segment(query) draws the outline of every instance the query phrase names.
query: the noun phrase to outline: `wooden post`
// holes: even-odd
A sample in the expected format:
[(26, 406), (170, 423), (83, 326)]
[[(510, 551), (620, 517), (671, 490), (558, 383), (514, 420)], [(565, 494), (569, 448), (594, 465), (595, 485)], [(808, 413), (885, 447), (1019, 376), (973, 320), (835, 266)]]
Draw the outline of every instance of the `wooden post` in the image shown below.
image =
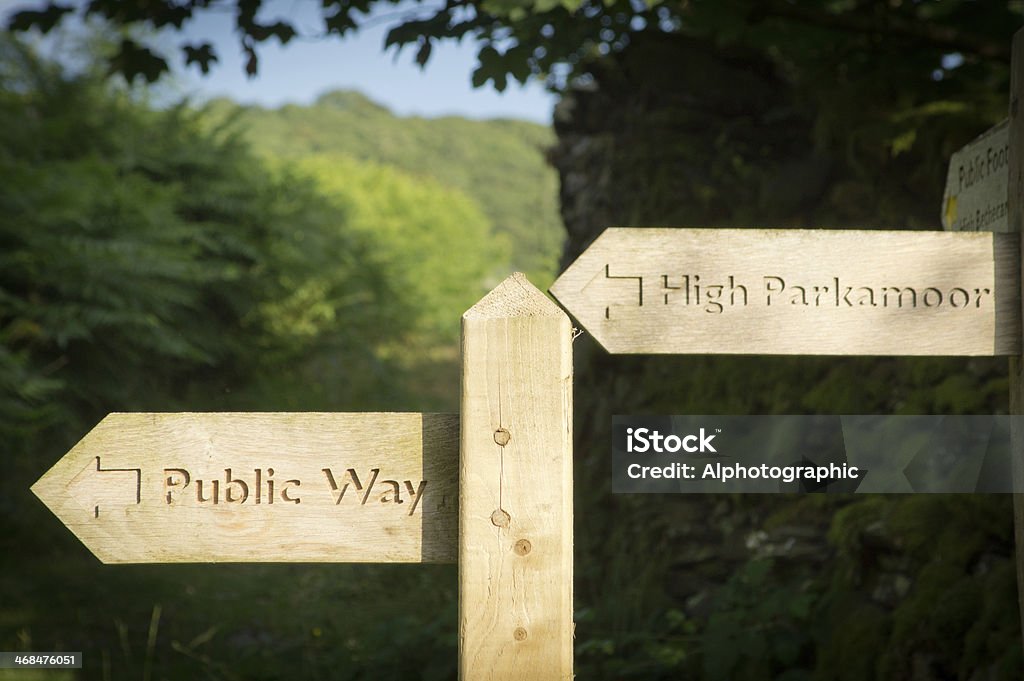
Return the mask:
[[(1012, 46), (1011, 71), (1011, 88), (1009, 102), (1009, 169), (1007, 205), (1009, 232), (1024, 233), (1024, 143), (1024, 113), (1021, 109), (1024, 104), (1024, 29), (1019, 29), (1014, 36)], [(1021, 430), (1019, 420), (1015, 418), (1011, 421), (1014, 498), (1014, 529), (1016, 552), (1018, 599), (1022, 628), (1024, 633), (1024, 434)], [(1024, 361), (1018, 356), (1010, 359), (1010, 408), (1013, 415), (1024, 415)], [(1021, 253), (1024, 258), (1024, 238), (1022, 238)]]
[(513, 274), (464, 314), (462, 324), (462, 372), (459, 559), (459, 677), (464, 681), (514, 679), (534, 681), (573, 679), (572, 405), (571, 325), (566, 315), (520, 273)]

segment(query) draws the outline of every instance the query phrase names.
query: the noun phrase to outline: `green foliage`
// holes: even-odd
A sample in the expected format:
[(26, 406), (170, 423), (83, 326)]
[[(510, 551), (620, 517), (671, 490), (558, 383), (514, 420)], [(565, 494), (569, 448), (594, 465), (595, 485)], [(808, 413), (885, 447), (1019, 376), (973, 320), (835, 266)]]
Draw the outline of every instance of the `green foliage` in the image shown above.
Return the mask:
[(867, 681), (880, 678), (878, 668), (879, 661), (877, 656), (867, 651), (884, 651), (891, 629), (890, 615), (882, 608), (856, 593), (842, 591), (827, 595), (823, 602), (823, 616), (816, 634), (820, 642), (817, 662), (813, 678), (817, 681)]
[(372, 245), (374, 263), (389, 274), (389, 283), (406, 308), (415, 309), (416, 330), (427, 335), (427, 340), (454, 343), (458, 337), (460, 316), (508, 273), (509, 265), (501, 240), (491, 233), (490, 225), (475, 203), (461, 193), (425, 179), (415, 178), (389, 167), (372, 164), (337, 155), (306, 156), (296, 163), (297, 170), (312, 179), (323, 194), (335, 202), (346, 217), (346, 227)]
[[(556, 202), (558, 181), (543, 153), (554, 141), (550, 128), (514, 120), (473, 121), (454, 117), (432, 119), (395, 117), (387, 109), (354, 92), (336, 91), (323, 94), (312, 107), (289, 105), (276, 109), (238, 106), (220, 99), (208, 105), (213, 119), (233, 119), (244, 128), (247, 139), (257, 149), (274, 158), (301, 160), (311, 155), (340, 155), (395, 168), (418, 179), (437, 183), (473, 201), (485, 215), (504, 252), (509, 267), (526, 272), (537, 286), (545, 287), (554, 279), (564, 236)], [(493, 272), (507, 273), (498, 260)]]
[[(769, 51), (794, 73), (811, 69), (839, 52), (851, 67), (846, 78), (831, 87), (836, 99), (820, 101), (837, 109), (855, 103), (862, 85), (857, 66), (869, 66), (872, 60), (846, 51), (851, 44), (864, 51), (885, 52), (901, 44), (892, 64), (897, 70), (921, 67), (904, 59), (909, 51), (923, 49), (925, 74), (942, 67), (935, 52), (1008, 61), (1010, 31), (1021, 22), (1021, 9), (1014, 2), (980, 10), (970, 1), (872, 3), (762, 0), (674, 2), (667, 0), (453, 0), (436, 7), (422, 7), (391, 22), (384, 47), (416, 46), (416, 62), (422, 65), (429, 59), (434, 41), (471, 37), (477, 41), (479, 65), (473, 77), (474, 86), (490, 82), (503, 91), (510, 76), (520, 82), (540, 75), (559, 88), (579, 74), (578, 67), (591, 57), (623, 51), (633, 42), (650, 34), (673, 33), (712, 39), (722, 45), (741, 45)], [(87, 12), (120, 27), (152, 29), (177, 28), (207, 12), (223, 7), (198, 0), (149, 0), (127, 6), (119, 0), (91, 0)], [(249, 76), (258, 71), (257, 45), (272, 39), (284, 45), (299, 34), (291, 18), (261, 0), (233, 0), (235, 25)], [(168, 69), (168, 57), (158, 50), (127, 39), (111, 59), (111, 68), (130, 79), (141, 78), (151, 82)], [(364, 13), (394, 4), (396, 0), (327, 0), (322, 5), (323, 27), (319, 37), (339, 37), (357, 29)], [(23, 9), (8, 16), (7, 27), (13, 31), (50, 30), (75, 13), (60, 2), (48, 0), (37, 9)], [(180, 46), (187, 60), (206, 72), (218, 56), (209, 44)], [(908, 136), (891, 138), (897, 150), (909, 140)], [(896, 40), (892, 45), (878, 45), (879, 35)], [(898, 99), (905, 93), (889, 92)]]
[(303, 162), (270, 160), (252, 150), (235, 123), (184, 107), (157, 112), (140, 103), (138, 93), (111, 88), (101, 77), (71, 77), (12, 42), (0, 45), (0, 361), (0, 429), (7, 469), (0, 490), (0, 648), (18, 650), (75, 648), (85, 650), (87, 678), (276, 678), (285, 672), (311, 678), (361, 679), (406, 673), (411, 663), (424, 678), (450, 678), (455, 661), (454, 566), (371, 566), (102, 567), (29, 493), (30, 484), (108, 411), (240, 409), (401, 410), (451, 408), (455, 391), (458, 318), (508, 266), (480, 209), (461, 192), (390, 168), (340, 156), (311, 158)]
[[(182, 108), (153, 112), (91, 79), (69, 79), (12, 43), (5, 46), (0, 116), (4, 153), (0, 158), (0, 206), (8, 218), (0, 227), (0, 341), (1, 428), (26, 434), (63, 418), (68, 432), (81, 432), (108, 410), (189, 407), (323, 408), (328, 404), (411, 409), (401, 395), (436, 394), (439, 376), (452, 377), (460, 314), (510, 270), (505, 242), (491, 232), (487, 217), (460, 190), (345, 156), (307, 158), (299, 163), (274, 161), (271, 169), (251, 152), (240, 129), (247, 121)], [(556, 245), (547, 247), (545, 268), (553, 267)], [(518, 136), (508, 136), (499, 145), (521, 145)]]
[[(895, 498), (875, 497), (855, 503), (835, 515), (829, 536), (839, 553), (839, 564), (847, 567), (836, 571), (826, 600), (831, 604), (824, 621), (831, 623), (822, 631), (828, 640), (817, 663), (817, 680), (865, 681), (876, 678), (908, 678), (925, 666), (940, 677), (967, 678), (981, 668), (993, 679), (1017, 679), (1021, 662), (1018, 612), (1007, 599), (1016, 592), (1013, 558), (1011, 500), (1004, 495), (984, 496), (915, 495)], [(893, 574), (905, 579), (906, 595), (898, 595), (891, 617), (884, 615), (877, 602), (888, 599)], [(881, 652), (872, 661), (863, 659), (864, 649)]]
[(809, 657), (811, 640), (810, 614), (817, 595), (812, 589), (814, 582), (805, 578), (802, 584), (782, 575), (772, 575), (774, 564), (769, 560), (751, 560), (735, 573), (722, 589), (722, 601), (711, 615), (701, 638), (704, 675), (707, 679), (766, 680), (782, 678), (792, 681), (810, 678), (803, 666)]
[(415, 310), (405, 308), (371, 254), (371, 245), (361, 234), (342, 228), (343, 213), (306, 181), (266, 170), (241, 139), (228, 130), (209, 131), (196, 114), (183, 108), (160, 112), (149, 111), (91, 79), (67, 79), (14, 44), (4, 44), (4, 79), (0, 86), (0, 208), (6, 217), (0, 225), (0, 374), (2, 428), (20, 431), (60, 418), (71, 432), (80, 432), (108, 410), (169, 409), (190, 393), (216, 394), (256, 382), (326, 346), (358, 349), (382, 327), (399, 336), (415, 327)]

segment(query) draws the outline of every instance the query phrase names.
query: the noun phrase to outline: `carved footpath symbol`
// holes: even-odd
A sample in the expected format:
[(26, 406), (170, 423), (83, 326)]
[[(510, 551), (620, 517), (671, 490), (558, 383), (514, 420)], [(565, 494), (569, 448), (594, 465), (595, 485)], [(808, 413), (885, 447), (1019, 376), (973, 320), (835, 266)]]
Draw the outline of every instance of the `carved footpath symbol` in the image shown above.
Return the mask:
[(68, 493), (85, 508), (92, 510), (95, 518), (100, 518), (100, 506), (117, 508), (126, 506), (132, 503), (127, 500), (134, 490), (134, 504), (141, 504), (141, 468), (118, 468), (102, 469), (100, 456), (97, 456), (71, 480), (68, 486)]
[[(605, 301), (604, 312), (605, 319), (612, 319), (612, 308), (631, 307), (640, 307), (644, 306), (643, 283), (643, 276), (620, 276), (612, 275), (610, 265), (605, 264), (604, 268), (588, 281), (581, 292), (589, 296), (593, 296), (595, 300)], [(636, 284), (626, 283), (626, 280), (636, 280)]]

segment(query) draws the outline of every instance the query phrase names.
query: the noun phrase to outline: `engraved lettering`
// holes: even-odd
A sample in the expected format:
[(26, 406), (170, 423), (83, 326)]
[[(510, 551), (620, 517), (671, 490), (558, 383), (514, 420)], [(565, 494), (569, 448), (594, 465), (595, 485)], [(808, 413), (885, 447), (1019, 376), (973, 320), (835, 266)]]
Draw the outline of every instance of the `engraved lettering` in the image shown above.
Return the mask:
[(889, 297), (890, 293), (896, 295), (896, 306), (902, 308), (904, 303), (904, 294), (909, 293), (909, 307), (917, 307), (917, 292), (912, 288), (906, 287), (902, 288), (896, 287), (887, 287), (883, 289), (883, 307), (889, 307)]
[(365, 492), (362, 499), (361, 505), (365, 505), (370, 496), (372, 490), (375, 482), (379, 474), (380, 470), (379, 468), (375, 468), (371, 470), (372, 475), (370, 479)]
[[(952, 288), (949, 294), (949, 302), (951, 306), (955, 308), (966, 307), (968, 306), (970, 297), (967, 291), (961, 288)], [(961, 303), (957, 302), (959, 295)]]
[[(701, 275), (661, 275), (663, 292), (662, 299), (665, 305), (675, 305), (699, 307), (709, 314), (721, 314), (727, 306), (748, 305), (748, 291), (746, 286), (736, 283), (736, 276), (728, 275), (726, 284), (701, 284)], [(678, 286), (673, 282), (678, 279)]]
[(212, 490), (210, 495), (204, 498), (203, 490), (205, 481), (198, 479), (196, 481), (196, 498), (199, 503), (207, 503), (211, 502), (215, 505), (219, 504), (219, 480), (208, 481)]
[[(381, 484), (392, 487), (390, 490), (386, 490), (381, 494), (380, 501), (382, 503), (389, 503), (393, 502), (397, 504), (402, 504), (405, 502), (401, 499), (400, 486), (399, 481), (391, 480), (383, 480)], [(389, 499), (388, 496), (389, 493), (393, 493), (393, 497)]]
[[(187, 497), (183, 494), (189, 486), (195, 488), (195, 500), (198, 504), (216, 506), (227, 504), (272, 504), (276, 501), (297, 504), (302, 502), (299, 492), (302, 482), (296, 478), (285, 480), (278, 485), (274, 479), (274, 468), (252, 468), (253, 479), (248, 479), (243, 475), (236, 475), (235, 468), (224, 468), (223, 478), (201, 479), (185, 468), (163, 468), (164, 489), (163, 494), (164, 503), (168, 505), (182, 503)], [(345, 489), (339, 490), (328, 468), (323, 471), (338, 496), (343, 495)]]
[(359, 479), (358, 475), (354, 469), (348, 469), (345, 476), (349, 478), (349, 482), (345, 482), (343, 486), (339, 486), (330, 468), (324, 468), (323, 471), (334, 496), (336, 505), (340, 504), (351, 483), (357, 492), (362, 490), (363, 487)]
[[(225, 472), (225, 501), (228, 503), (245, 503), (249, 495), (249, 485), (240, 479), (233, 479), (231, 469), (226, 467)], [(233, 489), (237, 489), (238, 497), (232, 495)]]
[(747, 289), (743, 284), (737, 285), (735, 282), (735, 276), (729, 276), (730, 296), (730, 304), (734, 306), (737, 305), (736, 299), (736, 295), (738, 292), (742, 292), (743, 301), (741, 305), (746, 306), (748, 303), (748, 294)]
[(336, 505), (340, 504), (342, 498), (343, 498), (345, 490), (339, 490), (337, 482), (330, 468), (325, 468), (321, 470), (324, 473), (333, 496)]
[(867, 287), (859, 287), (859, 297), (857, 303), (861, 307), (867, 306), (874, 307), (876, 306), (874, 289)]
[[(412, 516), (421, 500), (422, 494), (428, 481), (420, 481), (418, 488), (414, 491), (411, 479), (404, 482), (410, 498), (413, 502), (409, 511), (409, 515)], [(439, 508), (443, 508), (447, 497), (443, 497), (442, 502)]]
[[(340, 505), (350, 487), (353, 488), (360, 505), (365, 505), (373, 493), (374, 486), (385, 488), (375, 497), (382, 503), (401, 505), (406, 504), (406, 498), (403, 498), (403, 484), (406, 497), (412, 502), (409, 506), (408, 515), (413, 515), (419, 506), (428, 481), (420, 481), (416, 487), (412, 480), (399, 481), (390, 479), (378, 480), (380, 468), (370, 469), (370, 475), (365, 484), (355, 469), (347, 469), (339, 482), (331, 468), (323, 468), (322, 471), (335, 501), (335, 505)], [(446, 498), (442, 498), (439, 508), (443, 508), (446, 503)], [(290, 500), (282, 491), (282, 498)]]
[[(861, 284), (848, 282), (835, 275), (827, 279), (828, 284), (812, 282), (793, 282), (789, 275), (771, 274), (762, 277), (764, 295), (763, 305), (770, 308), (788, 300), (788, 307), (815, 308), (874, 308), (916, 310), (922, 308), (950, 307), (955, 309), (980, 308), (989, 300), (992, 293), (992, 288), (957, 286), (947, 288), (898, 285)], [(728, 308), (749, 307), (749, 289), (733, 275), (718, 278), (719, 283), (709, 284), (710, 276), (693, 274), (673, 275), (659, 275), (662, 285), (660, 299), (666, 306), (696, 308), (710, 314), (723, 314)]]
[(297, 504), (301, 502), (301, 498), (290, 496), (289, 492), (292, 487), (299, 487), (302, 483), (296, 479), (286, 480), (280, 491), (282, 500)]
[[(332, 491), (336, 506), (340, 504), (346, 493), (351, 485), (357, 493), (363, 491), (364, 487), (355, 469), (347, 469), (342, 479), (343, 484), (339, 485), (330, 467), (322, 470)], [(379, 468), (371, 469), (371, 477), (361, 498), (360, 505), (365, 505), (369, 497), (380, 470)]]
[(923, 295), (923, 302), (925, 307), (936, 307), (942, 304), (943, 294), (937, 288), (925, 288)]
[(723, 305), (717, 301), (722, 295), (724, 287), (720, 285), (713, 285), (706, 288), (706, 294), (707, 304), (705, 307), (705, 311), (709, 313), (721, 313), (723, 310)]
[(773, 276), (765, 276), (764, 279), (765, 290), (767, 294), (766, 299), (767, 306), (772, 306), (772, 293), (781, 293), (786, 287), (785, 281), (781, 277)]
[(190, 484), (191, 479), (189, 473), (186, 469), (174, 468), (164, 469), (165, 483), (164, 485), (166, 504), (172, 504), (172, 496), (175, 490), (181, 491)]

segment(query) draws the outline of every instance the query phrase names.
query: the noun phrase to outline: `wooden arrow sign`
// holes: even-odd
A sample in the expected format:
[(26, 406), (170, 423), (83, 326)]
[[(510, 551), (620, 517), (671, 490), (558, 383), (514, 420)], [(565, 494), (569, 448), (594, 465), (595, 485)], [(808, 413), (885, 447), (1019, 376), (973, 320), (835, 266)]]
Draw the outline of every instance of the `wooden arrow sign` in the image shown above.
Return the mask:
[(897, 231), (717, 229), (612, 229), (606, 230), (555, 282), (550, 291), (610, 353), (631, 353), (809, 355), (1014, 355), (1020, 352), (1019, 266), (1016, 234)]
[(458, 524), (458, 417), (454, 415), (398, 413), (228, 413), (120, 414), (109, 415), (33, 485), (33, 491), (104, 563), (201, 562), (455, 562)]
[(1009, 124), (1009, 120), (1005, 120), (987, 131), (951, 156), (948, 169), (942, 205), (942, 227), (948, 231), (981, 231), (1008, 232)]

